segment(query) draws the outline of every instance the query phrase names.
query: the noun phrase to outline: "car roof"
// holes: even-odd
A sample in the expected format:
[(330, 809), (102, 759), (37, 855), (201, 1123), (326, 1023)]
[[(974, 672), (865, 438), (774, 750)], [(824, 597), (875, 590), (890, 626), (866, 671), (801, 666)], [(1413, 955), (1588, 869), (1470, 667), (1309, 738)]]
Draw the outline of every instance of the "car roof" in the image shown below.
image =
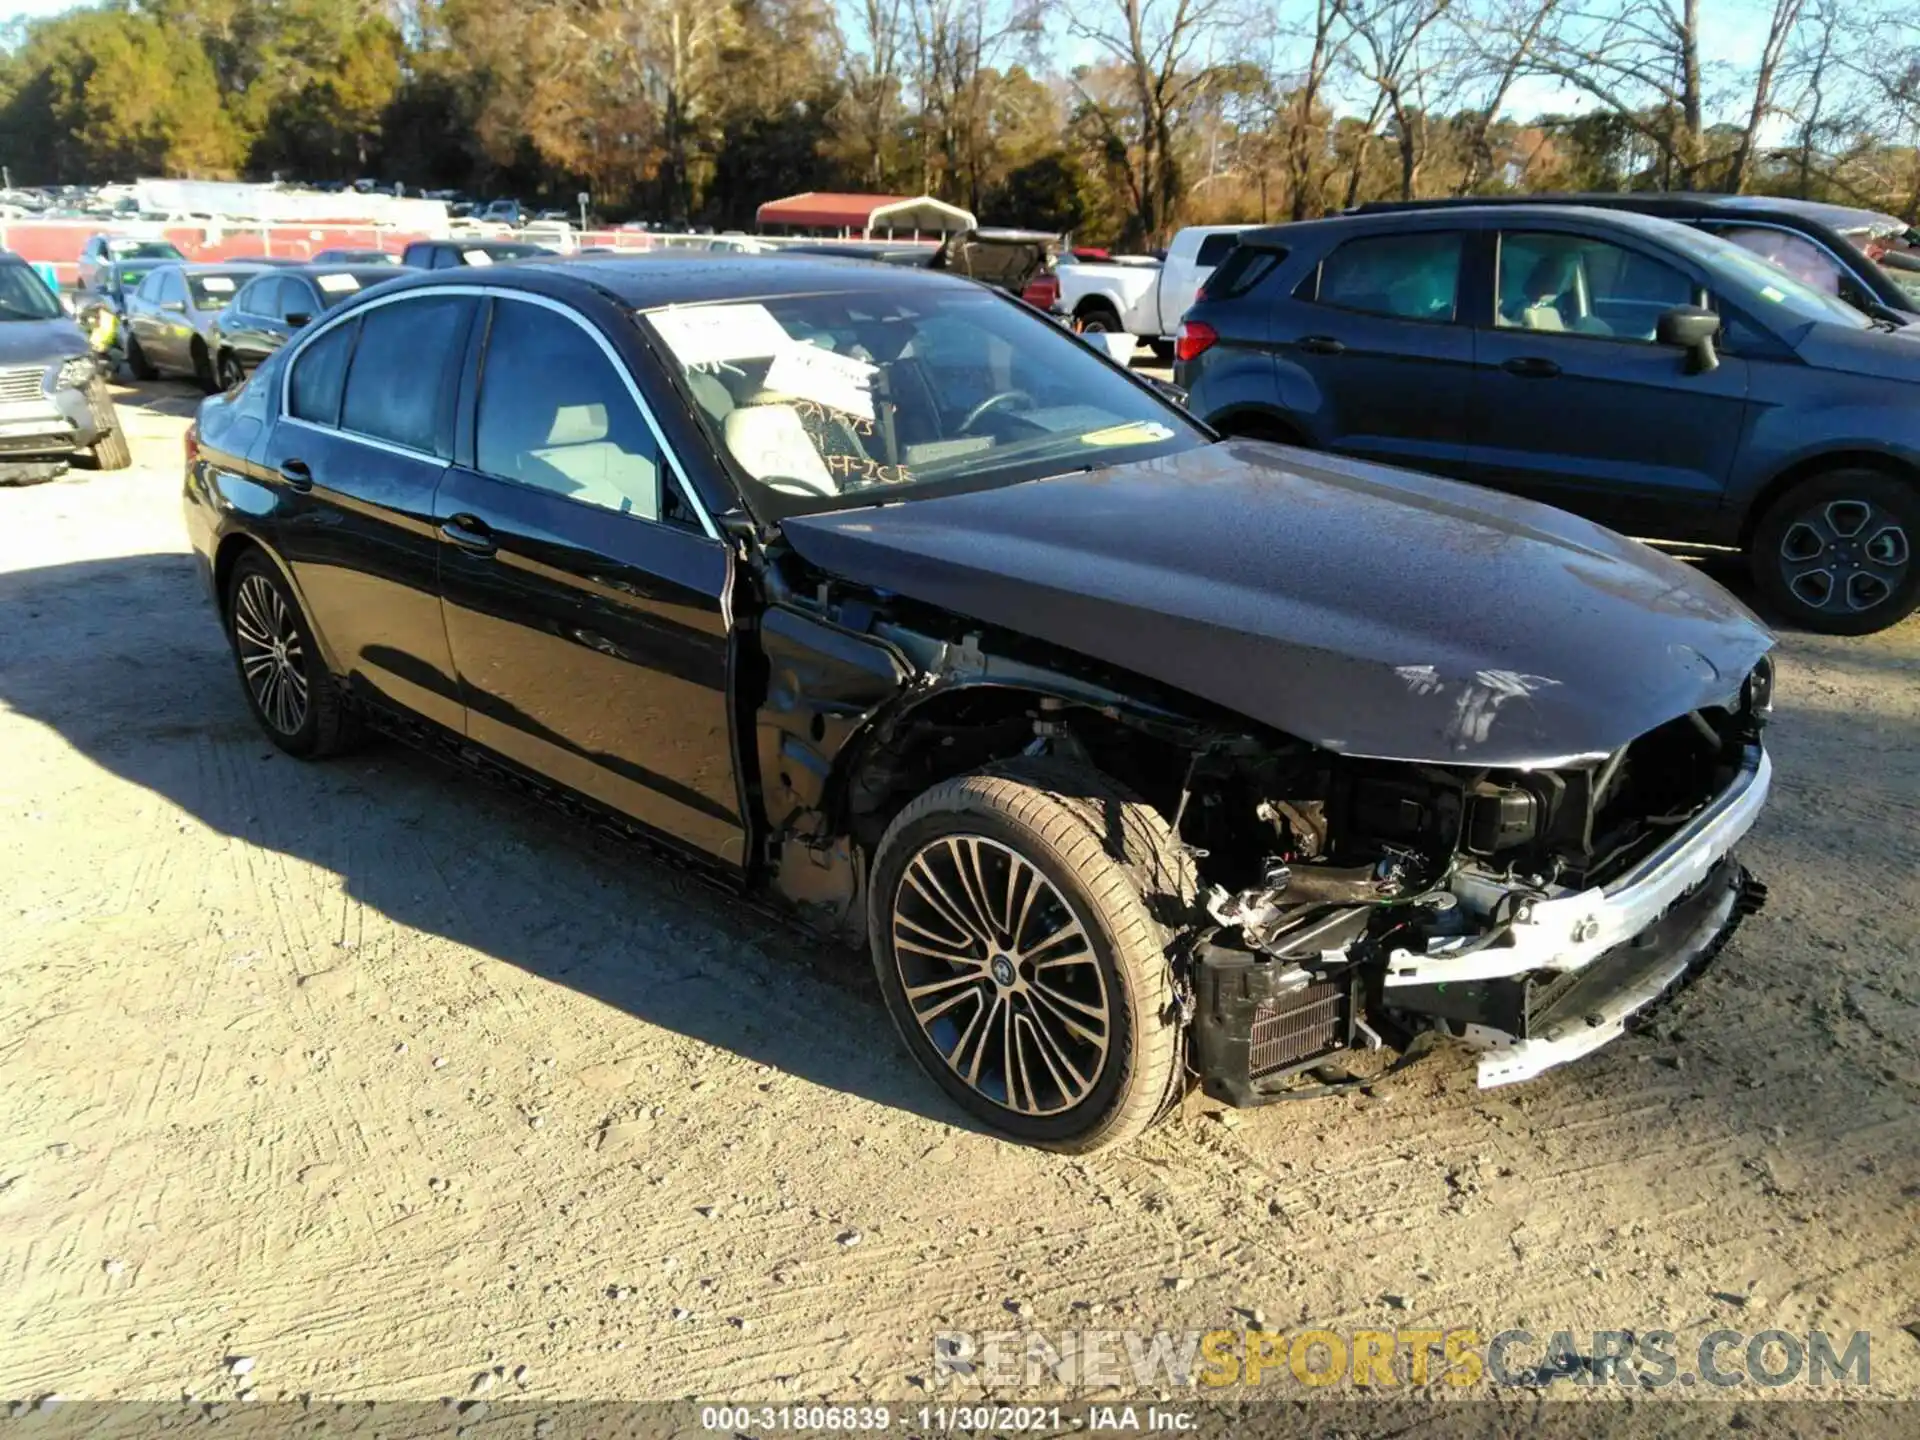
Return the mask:
[(409, 288), (454, 284), (544, 290), (570, 285), (587, 285), (630, 309), (646, 309), (669, 304), (766, 298), (820, 291), (893, 291), (905, 286), (934, 286), (979, 291), (973, 282), (938, 271), (877, 265), (851, 257), (775, 252), (757, 255), (715, 251), (666, 250), (637, 255), (542, 256), (516, 262), (509, 268), (476, 267), (417, 273), (396, 283)]
[(258, 272), (271, 268), (257, 259), (245, 258), (231, 261), (196, 261), (172, 262), (172, 266), (187, 274), (215, 273)]
[(1630, 210), (1568, 204), (1518, 203), (1440, 203), (1432, 206), (1398, 203), (1379, 209), (1367, 208), (1321, 219), (1266, 226), (1242, 232), (1241, 245), (1287, 249), (1305, 233), (1391, 232), (1410, 222), (1423, 222), (1420, 228), (1441, 228), (1461, 220), (1497, 219), (1502, 225), (1520, 221), (1548, 224), (1573, 220), (1632, 231), (1654, 239), (1671, 233), (1672, 219)]
[(278, 268), (276, 273), (313, 279), (340, 274), (352, 275), (369, 283), (383, 283), (394, 278), (400, 267), (384, 264), (369, 264), (349, 261), (310, 263)]
[(1842, 231), (1901, 224), (1896, 218), (1876, 211), (1791, 197), (1703, 192), (1630, 191), (1626, 192), (1558, 192), (1527, 195), (1448, 197), (1423, 200), (1370, 202), (1347, 213), (1361, 215), (1480, 208), (1510, 209), (1515, 206), (1579, 206), (1687, 218), (1734, 214), (1756, 218), (1768, 216), (1818, 224)]

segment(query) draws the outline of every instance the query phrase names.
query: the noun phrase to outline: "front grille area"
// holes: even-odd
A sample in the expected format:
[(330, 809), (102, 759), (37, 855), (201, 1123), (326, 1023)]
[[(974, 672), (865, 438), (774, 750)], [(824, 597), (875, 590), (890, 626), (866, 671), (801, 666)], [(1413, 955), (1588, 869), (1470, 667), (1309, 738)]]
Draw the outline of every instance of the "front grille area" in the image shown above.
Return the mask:
[(1321, 980), (1277, 1000), (1264, 1001), (1255, 1009), (1250, 1038), (1249, 1063), (1250, 1078), (1255, 1079), (1337, 1048), (1341, 1039), (1346, 986)]
[(44, 393), (44, 379), (47, 367), (42, 365), (0, 367), (0, 402), (39, 399)]

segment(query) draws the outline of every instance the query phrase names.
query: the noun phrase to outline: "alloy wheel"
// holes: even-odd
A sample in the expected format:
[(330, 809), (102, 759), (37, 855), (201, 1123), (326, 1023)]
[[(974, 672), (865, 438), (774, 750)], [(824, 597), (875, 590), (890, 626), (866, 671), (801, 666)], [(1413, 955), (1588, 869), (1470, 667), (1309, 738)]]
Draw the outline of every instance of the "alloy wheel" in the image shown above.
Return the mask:
[(1909, 538), (1898, 519), (1864, 499), (1843, 498), (1825, 502), (1800, 514), (1787, 527), (1778, 546), (1782, 578), (1791, 595), (1812, 609), (1832, 613), (1861, 613), (1872, 609), (1896, 595), (1905, 579), (1911, 556)]
[(240, 385), (244, 377), (237, 359), (229, 353), (222, 352), (217, 361), (217, 384), (222, 392), (230, 391)]
[(993, 1104), (1030, 1117), (1060, 1113), (1088, 1098), (1106, 1067), (1113, 1029), (1109, 984), (1087, 926), (1065, 895), (1032, 863), (1008, 846), (978, 834), (946, 834), (922, 846), (907, 863), (892, 900), (891, 931), (894, 960), (908, 1007), (930, 1044), (968, 1087)]
[(242, 673), (260, 715), (282, 736), (298, 735), (307, 722), (309, 699), (304, 647), (291, 607), (277, 588), (262, 574), (245, 574), (236, 590), (233, 605), (233, 632)]

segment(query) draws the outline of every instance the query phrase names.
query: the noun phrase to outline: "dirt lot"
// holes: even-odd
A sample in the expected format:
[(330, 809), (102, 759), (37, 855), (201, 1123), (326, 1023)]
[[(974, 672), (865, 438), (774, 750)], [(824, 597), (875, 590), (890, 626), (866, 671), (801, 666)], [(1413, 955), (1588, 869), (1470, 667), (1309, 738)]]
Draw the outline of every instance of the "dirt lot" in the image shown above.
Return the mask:
[(247, 1356), (260, 1397), (460, 1397), (497, 1366), (499, 1395), (924, 1399), (934, 1331), (1016, 1326), (1208, 1329), (1259, 1316), (1269, 1326), (1675, 1330), (1684, 1348), (1712, 1329), (1873, 1332), (1872, 1391), (1920, 1397), (1920, 1199), (1920, 622), (1862, 641), (1785, 638), (1775, 742), (1780, 781), (1747, 857), (1774, 895), (1668, 1023), (1532, 1084), (1480, 1094), (1465, 1056), (1442, 1052), (1377, 1094), (1221, 1117), (1200, 1100), (1130, 1151), (1075, 1161), (1015, 1148), (971, 1130), (899, 1052), (858, 959), (826, 952), (678, 874), (388, 745), (317, 767), (279, 757), (256, 732), (185, 550), (176, 497), (187, 391), (154, 385), (122, 396), (139, 466), (0, 495), (0, 1396), (232, 1395), (226, 1357)]

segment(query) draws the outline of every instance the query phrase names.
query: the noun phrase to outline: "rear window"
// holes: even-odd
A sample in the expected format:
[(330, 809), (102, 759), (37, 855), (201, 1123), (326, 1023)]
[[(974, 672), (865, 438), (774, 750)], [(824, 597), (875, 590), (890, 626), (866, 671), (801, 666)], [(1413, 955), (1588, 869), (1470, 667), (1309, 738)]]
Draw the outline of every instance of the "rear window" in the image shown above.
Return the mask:
[(216, 274), (198, 273), (189, 275), (187, 281), (196, 309), (203, 311), (224, 309), (234, 298), (239, 288), (248, 278), (246, 272), (238, 274)]
[(1224, 260), (1203, 285), (1201, 299), (1223, 299), (1235, 297), (1249, 292), (1285, 260), (1288, 253), (1285, 249), (1243, 246), (1236, 243)]
[(1231, 232), (1210, 235), (1203, 238), (1197, 252), (1196, 263), (1203, 267), (1216, 267), (1229, 256), (1239, 245), (1239, 234)]

